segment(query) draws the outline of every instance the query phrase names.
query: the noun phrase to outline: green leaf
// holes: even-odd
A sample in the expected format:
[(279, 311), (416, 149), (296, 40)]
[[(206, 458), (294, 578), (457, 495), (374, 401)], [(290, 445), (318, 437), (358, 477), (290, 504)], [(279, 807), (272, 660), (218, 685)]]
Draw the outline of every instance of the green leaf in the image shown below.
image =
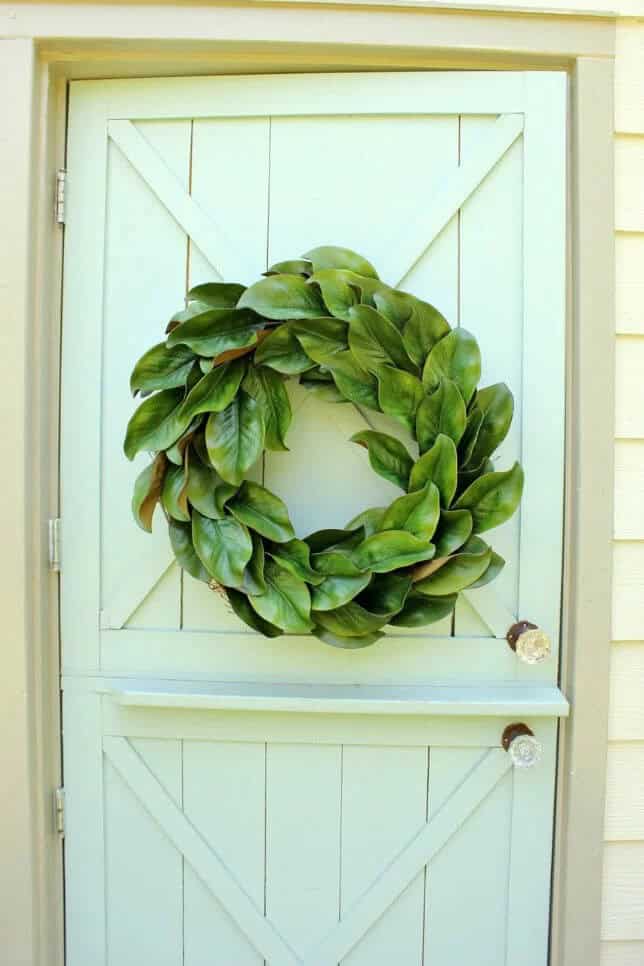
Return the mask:
[(379, 290), (373, 293), (373, 301), (378, 312), (395, 325), (401, 333), (412, 314), (414, 297), (404, 292), (383, 285)]
[(407, 354), (399, 331), (388, 319), (369, 306), (365, 305), (356, 305), (349, 310), (349, 345), (352, 353), (360, 366), (370, 372), (375, 373), (385, 365), (403, 369), (415, 373), (415, 367)]
[(261, 344), (254, 354), (254, 360), (257, 366), (266, 366), (286, 375), (295, 375), (312, 368), (315, 363), (305, 354), (290, 325), (282, 324), (273, 331)]
[(348, 400), (343, 395), (334, 383), (332, 375), (328, 372), (329, 379), (309, 378), (309, 376), (316, 371), (311, 369), (310, 373), (305, 373), (300, 376), (299, 381), (300, 385), (310, 394), (323, 401), (332, 404), (347, 404)]
[(265, 424), (265, 447), (272, 451), (288, 451), (285, 440), (292, 420), (292, 413), (288, 394), (282, 377), (279, 373), (268, 367), (251, 365), (243, 381), (243, 389), (256, 400), (262, 412)]
[(360, 295), (355, 286), (350, 284), (337, 270), (327, 269), (316, 273), (309, 279), (309, 284), (318, 286), (323, 300), (329, 312), (338, 319), (348, 320), (349, 309), (360, 301)]
[(179, 325), (170, 332), (166, 343), (169, 348), (180, 344), (187, 345), (200, 356), (214, 357), (230, 350), (253, 346), (257, 341), (257, 330), (263, 326), (262, 321), (252, 312), (238, 308), (234, 309), (221, 309), (213, 308), (191, 318)]
[(130, 389), (134, 396), (138, 391), (147, 392), (185, 386), (189, 374), (195, 357), (193, 352), (185, 346), (178, 346), (170, 351), (164, 342), (154, 346), (139, 359), (134, 368), (130, 378)]
[(315, 531), (303, 539), (310, 548), (312, 553), (318, 553), (330, 549), (336, 549), (341, 547), (350, 549), (358, 545), (362, 540), (364, 535), (359, 528), (350, 528), (341, 529), (334, 528)]
[(481, 419), (474, 443), (466, 459), (467, 465), (478, 466), (491, 456), (505, 438), (508, 432), (512, 421), (514, 409), (514, 400), (512, 394), (506, 385), (501, 383), (490, 386), (478, 391), (475, 405), (481, 414)]
[(313, 585), (319, 585), (325, 578), (313, 570), (310, 561), (310, 547), (303, 541), (296, 538), (281, 544), (269, 544), (267, 548), (267, 554), (285, 569), (300, 579)]
[(360, 367), (350, 351), (336, 353), (329, 361), (328, 365), (331, 370), (332, 376), (338, 389), (344, 398), (358, 405), (362, 405), (375, 410), (379, 410), (377, 391), (377, 381), (375, 377)]
[(131, 460), (142, 450), (155, 451), (165, 450), (175, 442), (187, 426), (186, 418), (181, 416), (180, 408), (184, 393), (179, 389), (169, 389), (160, 391), (144, 400), (135, 411), (128, 424), (124, 444), (125, 455)]
[(497, 577), (503, 569), (505, 565), (505, 560), (496, 552), (492, 550), (491, 559), (489, 565), (485, 572), (474, 583), (470, 585), (470, 589), (481, 587), (489, 583)]
[(209, 412), (220, 412), (227, 407), (237, 394), (245, 369), (245, 361), (240, 358), (230, 362), (211, 369), (208, 374), (202, 377), (190, 391), (181, 407), (181, 416), (191, 421), (198, 414)]
[(340, 352), (346, 351), (348, 346), (348, 327), (347, 323), (334, 318), (323, 317), (292, 323), (291, 328), (306, 354), (318, 364), (327, 365), (331, 364), (333, 356)]
[(202, 421), (202, 417), (196, 417), (182, 433), (172, 446), (164, 452), (168, 460), (178, 466), (183, 466), (185, 458), (185, 450), (187, 446), (194, 438), (196, 432), (199, 428)]
[(422, 384), (417, 377), (403, 370), (386, 367), (377, 371), (379, 405), (382, 412), (398, 421), (413, 433), (416, 425), (416, 413), (425, 396)]
[(299, 275), (308, 276), (312, 274), (313, 268), (310, 261), (302, 259), (288, 260), (276, 263), (270, 266), (266, 273), (262, 273), (266, 276), (287, 274), (292, 275)]
[(428, 356), (423, 371), (423, 383), (429, 392), (438, 387), (442, 379), (449, 379), (456, 384), (467, 405), (468, 404), (480, 378), (481, 372), (481, 354), (474, 336), (461, 327), (451, 331), (434, 346)]
[(503, 472), (494, 472), (485, 474), (474, 481), (459, 498), (456, 504), (457, 508), (468, 509), (472, 515), (474, 533), (479, 533), (498, 526), (510, 518), (518, 507), (523, 492), (524, 476), (520, 465), (516, 462), (511, 469)]
[(203, 516), (196, 511), (192, 513), (192, 539), (196, 553), (210, 575), (223, 586), (242, 587), (245, 567), (252, 555), (253, 547), (251, 537), (246, 527), (230, 516), (220, 520), (213, 520)]
[(467, 419), (465, 403), (456, 384), (444, 378), (437, 389), (430, 395), (425, 396), (419, 406), (416, 418), (416, 435), (421, 453), (423, 453), (432, 447), (438, 436), (442, 434), (449, 437), (457, 444), (465, 431)]
[(291, 274), (279, 274), (266, 277), (250, 286), (241, 297), (238, 304), (239, 308), (251, 309), (263, 317), (274, 320), (299, 319), (324, 316), (324, 306), (317, 290), (308, 284), (301, 275)]
[(264, 442), (264, 425), (261, 410), (256, 400), (242, 390), (222, 412), (212, 414), (208, 419), (205, 436), (209, 459), (223, 480), (233, 485), (239, 485), (252, 467), (262, 454)]
[(288, 513), (287, 507), (282, 500), (261, 485), (246, 479), (236, 494), (228, 503), (228, 510), (239, 520), (247, 526), (271, 540), (277, 543), (283, 543), (294, 539), (295, 535)]
[(322, 627), (314, 626), (311, 633), (321, 641), (331, 646), (343, 649), (358, 649), (370, 646), (384, 637), (383, 633), (376, 631), (363, 635), (352, 637), (345, 637), (334, 634)]
[(355, 434), (351, 437), (351, 441), (363, 446), (368, 450), (370, 465), (378, 474), (407, 492), (409, 479), (413, 464), (413, 460), (401, 442), (394, 437), (371, 430), (366, 430)]
[(245, 286), (237, 283), (223, 283), (212, 282), (198, 285), (192, 288), (188, 293), (188, 300), (192, 301), (195, 300), (207, 305), (212, 308), (231, 308), (236, 306), (241, 296), (245, 290)]
[(371, 574), (366, 573), (356, 576), (328, 576), (317, 586), (312, 589), (312, 608), (317, 611), (325, 611), (337, 608), (352, 600), (362, 590), (368, 585), (371, 579)]
[(227, 587), (226, 592), (229, 601), (234, 612), (240, 619), (254, 630), (268, 638), (274, 638), (282, 635), (283, 631), (279, 628), (265, 620), (256, 613), (251, 606), (247, 596), (241, 592)]
[(266, 592), (266, 583), (264, 579), (265, 557), (264, 545), (261, 537), (257, 533), (251, 532), (253, 551), (244, 573), (243, 582), (243, 589), (245, 593), (251, 596), (261, 594)]
[(378, 630), (387, 623), (387, 616), (371, 614), (353, 600), (335, 609), (326, 611), (313, 611), (312, 616), (315, 623), (331, 633), (343, 637), (360, 637)]
[(452, 439), (444, 434), (439, 435), (431, 448), (418, 459), (410, 472), (409, 489), (413, 491), (420, 489), (429, 481), (435, 483), (439, 490), (442, 507), (448, 507), (453, 499), (456, 489), (458, 464), (456, 448)]
[(473, 523), (471, 515), (468, 510), (441, 510), (439, 523), (433, 541), (436, 547), (436, 558), (448, 556), (463, 545), (471, 537)]
[(399, 530), (391, 530), (384, 532), (376, 533), (365, 539), (354, 551), (353, 558), (356, 564), (364, 570), (370, 570), (377, 573), (383, 573), (431, 559), (434, 555), (435, 549), (433, 545), (405, 531)]
[(162, 492), (162, 504), (168, 516), (177, 521), (186, 522), (190, 520), (186, 499), (186, 480), (183, 467), (170, 466), (165, 476)]
[(172, 316), (165, 330), (166, 333), (170, 333), (181, 323), (202, 314), (211, 308), (207, 303), (198, 301), (192, 301), (184, 309), (177, 312)]
[(351, 520), (347, 525), (346, 529), (356, 529), (360, 527), (364, 529), (365, 536), (369, 536), (381, 529), (382, 520), (386, 512), (386, 508), (382, 507), (370, 508), (364, 511)]
[(344, 269), (362, 276), (370, 277), (377, 280), (379, 276), (372, 264), (362, 256), (350, 249), (334, 246), (319, 246), (308, 252), (303, 257), (311, 261), (315, 273), (328, 269)]
[(140, 473), (135, 481), (131, 506), (135, 520), (142, 529), (148, 532), (152, 532), (152, 520), (155, 509), (161, 497), (162, 487), (167, 465), (167, 461), (164, 453), (159, 453), (153, 462)]
[(266, 593), (250, 599), (251, 606), (264, 619), (288, 632), (297, 633), (305, 633), (311, 629), (312, 624), (310, 614), (310, 596), (307, 584), (274, 562), (270, 561), (265, 566)]
[(446, 617), (453, 612), (457, 599), (456, 594), (439, 597), (430, 597), (412, 592), (407, 599), (401, 612), (394, 616), (389, 623), (395, 626), (410, 627), (416, 627), (429, 625)]
[(193, 545), (191, 524), (178, 522), (171, 519), (168, 523), (170, 540), (173, 552), (180, 567), (197, 580), (208, 583), (211, 578), (208, 572), (197, 555)]
[(412, 577), (406, 574), (388, 573), (375, 575), (366, 589), (360, 596), (358, 603), (371, 613), (382, 615), (390, 618), (402, 609), (412, 586)]
[(435, 345), (451, 331), (448, 322), (444, 317), (435, 307), (424, 301), (412, 297), (413, 301), (412, 313), (403, 330), (403, 340), (407, 353), (415, 364), (420, 368), (424, 365), (428, 355)]
[(404, 530), (426, 541), (431, 540), (439, 520), (440, 508), (440, 499), (438, 487), (432, 482), (427, 482), (423, 488), (395, 500), (388, 508), (382, 520), (380, 529), (384, 531), (393, 530)]
[(203, 515), (214, 519), (218, 519), (224, 516), (224, 512), (217, 498), (217, 492), (220, 487), (220, 481), (216, 472), (210, 467), (206, 466), (196, 459), (191, 458), (189, 465), (186, 495), (190, 504)]
[(492, 552), (490, 548), (481, 541), (477, 544), (473, 545), (470, 552), (471, 541), (468, 541), (462, 551), (449, 557), (445, 564), (429, 576), (415, 583), (414, 588), (416, 592), (430, 596), (442, 596), (454, 594), (466, 588), (476, 581), (487, 569), (490, 563)]
[(311, 558), (311, 564), (317, 573), (325, 576), (342, 577), (357, 577), (363, 575), (365, 568), (359, 567), (351, 556), (351, 546), (332, 547), (313, 554)]

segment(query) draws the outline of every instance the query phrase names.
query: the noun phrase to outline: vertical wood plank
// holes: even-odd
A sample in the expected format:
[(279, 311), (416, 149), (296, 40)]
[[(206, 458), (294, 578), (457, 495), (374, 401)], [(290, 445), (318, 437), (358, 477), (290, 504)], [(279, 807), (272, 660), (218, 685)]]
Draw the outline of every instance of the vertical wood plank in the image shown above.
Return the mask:
[(297, 952), (313, 947), (339, 919), (341, 748), (333, 745), (282, 744), (268, 746), (266, 778), (266, 915)]
[[(183, 746), (184, 813), (223, 861), (259, 910), (263, 913), (264, 901), (265, 804), (265, 745), (249, 743), (186, 741)], [(261, 966), (263, 959), (209, 890), (205, 887), (190, 867), (186, 864), (184, 884), (184, 966), (212, 966), (214, 961), (242, 966)]]
[[(394, 748), (345, 746), (343, 750), (342, 783), (341, 916), (350, 915), (352, 905), (423, 826), (427, 816), (427, 778), (428, 754), (425, 748)], [(403, 966), (416, 966), (422, 957), (425, 876), (422, 871), (343, 960), (345, 966), (372, 966), (395, 962)]]
[[(164, 835), (162, 830), (110, 764), (105, 765), (105, 803), (106, 901), (108, 966), (139, 966), (143, 963), (153, 963), (157, 966), (175, 966), (182, 963), (183, 935), (183, 859)], [(156, 739), (141, 739), (130, 742), (148, 768), (163, 785), (177, 804), (181, 805), (181, 742)]]

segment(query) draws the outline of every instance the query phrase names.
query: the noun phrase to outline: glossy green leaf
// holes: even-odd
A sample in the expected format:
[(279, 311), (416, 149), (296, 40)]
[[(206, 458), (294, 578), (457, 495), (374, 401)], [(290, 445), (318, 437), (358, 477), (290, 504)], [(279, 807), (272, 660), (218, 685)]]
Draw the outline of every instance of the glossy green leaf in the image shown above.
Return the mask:
[(456, 594), (439, 597), (432, 597), (412, 592), (407, 599), (401, 612), (394, 616), (389, 623), (394, 626), (415, 627), (425, 626), (441, 620), (449, 616), (454, 610), (457, 599)]
[(162, 488), (167, 465), (165, 454), (159, 453), (153, 462), (146, 467), (137, 477), (134, 486), (131, 506), (134, 518), (140, 527), (147, 532), (152, 532), (152, 520), (155, 509), (161, 497)]
[(436, 558), (448, 556), (464, 545), (472, 534), (473, 520), (468, 510), (442, 510), (438, 526), (433, 538), (436, 549)]
[(191, 519), (186, 500), (186, 480), (183, 467), (173, 466), (169, 467), (165, 475), (162, 491), (161, 501), (168, 516), (175, 520), (182, 522), (187, 522)]
[(365, 430), (353, 435), (350, 440), (363, 446), (368, 450), (370, 464), (376, 473), (403, 489), (407, 491), (410, 474), (413, 466), (413, 460), (402, 443), (394, 437), (371, 430)]
[(497, 577), (505, 567), (505, 560), (496, 552), (492, 551), (490, 562), (486, 570), (475, 582), (470, 585), (469, 589), (472, 589), (484, 586), (489, 583)]
[(325, 576), (344, 577), (358, 577), (364, 573), (365, 568), (357, 565), (352, 556), (352, 547), (348, 544), (344, 547), (333, 547), (314, 553), (311, 558), (312, 567), (317, 573)]
[(438, 488), (433, 482), (428, 481), (423, 488), (395, 500), (388, 508), (382, 520), (380, 529), (384, 531), (393, 530), (404, 530), (426, 541), (431, 540), (439, 520), (440, 510), (440, 497)]
[(370, 508), (357, 515), (347, 525), (348, 530), (352, 529), (363, 528), (366, 537), (380, 530), (383, 518), (386, 512), (386, 508), (382, 507)]
[(265, 366), (251, 365), (243, 381), (243, 389), (256, 400), (261, 409), (265, 425), (265, 447), (272, 451), (288, 451), (285, 440), (292, 420), (292, 412), (288, 394), (283, 377), (276, 371)]
[(184, 309), (177, 312), (172, 316), (165, 330), (167, 334), (173, 331), (179, 324), (202, 314), (212, 308), (206, 303), (195, 300), (189, 303)]
[(343, 269), (364, 276), (378, 280), (378, 273), (372, 264), (362, 256), (350, 249), (334, 246), (319, 246), (306, 253), (303, 257), (310, 260), (316, 273), (326, 269)]
[(163, 389), (168, 389), (185, 386), (189, 374), (195, 358), (194, 353), (187, 346), (177, 346), (173, 349), (168, 349), (164, 342), (154, 346), (139, 359), (134, 368), (130, 378), (130, 388), (133, 395), (140, 391), (146, 393)]
[(266, 273), (262, 273), (266, 276), (287, 274), (290, 275), (302, 275), (306, 277), (312, 274), (313, 268), (310, 261), (303, 259), (296, 259), (277, 262), (270, 266)]
[(309, 284), (300, 274), (279, 274), (266, 277), (250, 286), (239, 300), (238, 307), (251, 309), (263, 317), (274, 320), (300, 319), (323, 316), (325, 312), (324, 305), (317, 289)]
[(477, 410), (481, 413), (481, 419), (474, 443), (470, 451), (467, 455), (467, 463), (472, 466), (478, 466), (491, 456), (505, 438), (511, 425), (514, 409), (514, 400), (512, 394), (506, 385), (501, 383), (484, 388), (478, 391), (476, 401)]
[(371, 574), (365, 573), (354, 576), (328, 576), (317, 586), (312, 588), (312, 609), (319, 611), (325, 611), (337, 608), (354, 599), (356, 595), (368, 585), (371, 579)]
[(338, 319), (348, 320), (348, 314), (351, 307), (360, 302), (360, 293), (355, 286), (346, 281), (338, 271), (329, 269), (314, 273), (310, 279), (309, 284), (318, 286), (322, 298), (329, 312)]
[(487, 569), (491, 561), (492, 550), (481, 541), (471, 547), (471, 553), (468, 549), (471, 545), (469, 540), (463, 550), (449, 557), (445, 564), (429, 576), (415, 583), (414, 588), (416, 592), (430, 596), (442, 596), (454, 594), (466, 588), (478, 580)]
[(364, 534), (359, 527), (351, 528), (348, 527), (344, 529), (328, 528), (316, 531), (305, 537), (304, 540), (310, 548), (312, 553), (318, 553), (330, 549), (336, 549), (341, 547), (345, 549), (351, 549), (356, 546), (362, 541)]
[(306, 583), (293, 575), (273, 561), (267, 561), (264, 574), (267, 587), (265, 594), (250, 598), (251, 607), (264, 619), (288, 632), (295, 633), (305, 633), (310, 630), (312, 625), (310, 613), (310, 595)]
[(243, 591), (249, 595), (258, 595), (266, 592), (266, 583), (264, 578), (265, 560), (265, 554), (264, 545), (261, 537), (256, 533), (251, 531), (251, 536), (253, 548), (252, 554), (244, 572), (243, 583)]
[(290, 324), (291, 328), (307, 356), (322, 365), (331, 365), (333, 356), (340, 352), (346, 351), (348, 346), (348, 327), (347, 323), (334, 318), (323, 317), (310, 319)]
[(373, 615), (354, 601), (350, 601), (338, 608), (326, 611), (314, 610), (312, 616), (315, 624), (336, 635), (343, 637), (359, 637), (378, 630), (387, 623), (387, 615)]
[(237, 359), (228, 363), (216, 367), (210, 370), (207, 375), (203, 376), (190, 391), (181, 407), (181, 415), (190, 421), (196, 416), (202, 413), (220, 412), (227, 407), (236, 395), (245, 371), (245, 363), (243, 359)]
[(360, 367), (350, 351), (336, 353), (329, 361), (332, 376), (339, 391), (346, 399), (358, 405), (362, 405), (375, 410), (379, 410), (377, 390), (377, 381), (375, 377)]
[(277, 543), (283, 543), (294, 539), (295, 535), (288, 513), (287, 507), (281, 499), (260, 484), (245, 479), (234, 497), (228, 502), (227, 509), (239, 520), (251, 529)]
[(257, 366), (266, 366), (286, 375), (294, 375), (299, 374), (313, 367), (314, 363), (305, 353), (295, 335), (290, 325), (282, 324), (275, 329), (261, 344), (254, 354), (254, 361)]
[(184, 393), (179, 389), (170, 389), (161, 391), (145, 399), (139, 406), (129, 421), (124, 442), (124, 453), (131, 461), (139, 451), (158, 451), (167, 449), (176, 441), (188, 424), (179, 411)]
[(387, 415), (395, 419), (414, 434), (416, 424), (416, 413), (425, 396), (422, 384), (418, 378), (410, 373), (402, 370), (386, 367), (376, 371), (376, 377), (378, 381), (378, 398), (380, 409)]
[(368, 305), (356, 305), (349, 310), (349, 344), (351, 351), (359, 365), (367, 371), (374, 373), (386, 366), (403, 369), (414, 373), (416, 368), (405, 350), (400, 332), (393, 323)]
[(420, 452), (424, 453), (433, 446), (438, 436), (442, 434), (451, 438), (457, 445), (465, 430), (467, 419), (465, 403), (456, 384), (444, 378), (437, 389), (430, 395), (425, 395), (419, 405), (416, 417), (416, 436), (418, 440)]
[(410, 575), (394, 573), (375, 574), (368, 586), (360, 596), (357, 602), (369, 612), (390, 618), (402, 609), (412, 586), (412, 579)]
[(309, 373), (305, 373), (300, 376), (299, 383), (307, 392), (324, 402), (335, 404), (347, 404), (348, 400), (344, 396), (337, 387), (329, 371), (330, 380), (309, 379)]
[(446, 319), (435, 307), (428, 303), (413, 297), (413, 305), (410, 317), (406, 323), (403, 332), (403, 342), (409, 356), (419, 368), (424, 366), (427, 357), (434, 346), (450, 332), (450, 327)]
[(209, 282), (193, 287), (188, 293), (188, 299), (191, 301), (195, 300), (214, 308), (232, 308), (236, 306), (241, 296), (245, 290), (245, 286), (237, 283), (214, 282)]
[(373, 301), (377, 311), (395, 325), (398, 330), (402, 332), (412, 313), (414, 297), (404, 292), (383, 285), (380, 289), (373, 293)]
[(453, 441), (450, 437), (440, 434), (430, 449), (420, 457), (413, 466), (410, 474), (409, 489), (413, 491), (420, 489), (429, 481), (435, 483), (439, 490), (441, 505), (446, 508), (451, 504), (456, 490), (458, 463), (456, 448)]
[(210, 467), (206, 466), (195, 458), (191, 457), (189, 465), (188, 480), (186, 492), (188, 502), (203, 515), (215, 519), (221, 518), (224, 514), (218, 503), (216, 496), (220, 481), (216, 472)]
[(230, 309), (218, 309), (214, 308), (189, 319), (173, 329), (169, 335), (166, 343), (169, 348), (179, 345), (187, 345), (200, 356), (215, 357), (227, 351), (252, 346), (257, 342), (257, 330), (262, 327), (262, 321), (252, 312), (238, 308)]
[(351, 637), (344, 637), (333, 633), (322, 627), (314, 626), (311, 633), (325, 644), (342, 649), (359, 649), (372, 645), (384, 637), (385, 635), (377, 630), (367, 634)]
[(376, 573), (383, 573), (431, 559), (434, 555), (435, 549), (433, 545), (425, 540), (419, 538), (408, 532), (400, 530), (391, 530), (384, 532), (376, 533), (365, 539), (354, 551), (353, 558), (356, 564), (364, 570), (370, 570)]
[[(187, 427), (173, 445), (168, 448), (165, 453), (168, 460), (178, 466), (183, 466), (185, 458), (185, 450), (188, 445), (194, 438), (203, 420), (203, 416), (197, 416)], [(182, 415), (179, 411), (178, 417)]]
[(256, 400), (242, 390), (222, 412), (213, 414), (208, 418), (205, 437), (210, 461), (223, 480), (233, 485), (239, 485), (263, 452), (265, 430), (261, 410)]
[(428, 392), (437, 389), (443, 379), (449, 379), (456, 384), (467, 405), (470, 400), (481, 376), (481, 354), (474, 336), (461, 327), (451, 331), (434, 346), (428, 356), (423, 371), (423, 384)]
[(518, 507), (523, 492), (524, 476), (520, 465), (517, 463), (508, 471), (487, 473), (475, 480), (458, 499), (455, 507), (469, 510), (472, 515), (474, 533), (479, 533), (498, 526), (510, 518)]
[(467, 465), (472, 453), (476, 440), (477, 436), (483, 420), (483, 414), (476, 404), (476, 398), (478, 394), (475, 394), (469, 408), (465, 430), (458, 444), (459, 463), (463, 466)]
[(300, 579), (315, 586), (323, 581), (324, 577), (313, 570), (310, 560), (310, 547), (303, 541), (296, 538), (284, 543), (270, 543), (267, 547), (267, 552), (281, 567)]
[(250, 534), (246, 527), (230, 516), (216, 521), (203, 516), (196, 511), (192, 513), (192, 537), (195, 550), (206, 569), (217, 582), (225, 586), (242, 587), (245, 566), (251, 558), (253, 548)]
[(268, 638), (273, 638), (283, 635), (282, 629), (277, 627), (259, 616), (252, 607), (246, 594), (241, 592), (227, 587), (226, 593), (231, 606), (235, 614), (246, 624), (254, 630)]
[(192, 527), (190, 523), (182, 523), (171, 519), (168, 523), (170, 540), (173, 552), (180, 567), (197, 580), (208, 583), (211, 577), (199, 558), (194, 548), (192, 538)]

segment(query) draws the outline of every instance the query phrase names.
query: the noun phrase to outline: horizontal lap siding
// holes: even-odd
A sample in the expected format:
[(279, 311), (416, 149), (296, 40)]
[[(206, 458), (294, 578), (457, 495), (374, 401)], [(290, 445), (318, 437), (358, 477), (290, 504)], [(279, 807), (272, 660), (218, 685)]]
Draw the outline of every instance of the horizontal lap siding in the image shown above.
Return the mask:
[(614, 570), (613, 585), (613, 643), (611, 659), (609, 736), (605, 836), (602, 966), (643, 966), (644, 962), (644, 23), (623, 22), (618, 25), (615, 82), (615, 185), (616, 269), (616, 380)]

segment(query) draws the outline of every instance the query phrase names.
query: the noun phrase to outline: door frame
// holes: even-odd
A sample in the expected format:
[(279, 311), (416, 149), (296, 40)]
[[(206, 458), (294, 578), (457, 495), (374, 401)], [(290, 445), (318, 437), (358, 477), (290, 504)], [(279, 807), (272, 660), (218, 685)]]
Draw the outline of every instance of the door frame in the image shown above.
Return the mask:
[(599, 966), (611, 596), (614, 357), (613, 90), (614, 19), (606, 16), (482, 12), (344, 3), (301, 7), (276, 0), (273, 4), (186, 8), (177, 4), (142, 7), (50, 4), (23, 7), (17, 20), (3, 22), (0, 52), (8, 78), (4, 128), (13, 132), (4, 153), (13, 175), (4, 210), (13, 232), (6, 288), (0, 300), (16, 323), (16, 336), (0, 357), (0, 391), (7, 411), (17, 416), (6, 432), (14, 457), (7, 478), (10, 513), (4, 521), (3, 596), (7, 646), (0, 698), (8, 734), (14, 735), (2, 770), (15, 791), (3, 823), (7, 856), (0, 877), (11, 934), (3, 940), (16, 963), (61, 966), (64, 957), (62, 850), (53, 819), (52, 793), (60, 780), (58, 581), (47, 571), (47, 521), (58, 508), (58, 413), (62, 234), (52, 216), (55, 170), (64, 166), (68, 80), (85, 78), (287, 71), (433, 69), (564, 69), (570, 76), (568, 323), (566, 493), (561, 685), (574, 705), (570, 721), (561, 723), (553, 885), (552, 966)]

